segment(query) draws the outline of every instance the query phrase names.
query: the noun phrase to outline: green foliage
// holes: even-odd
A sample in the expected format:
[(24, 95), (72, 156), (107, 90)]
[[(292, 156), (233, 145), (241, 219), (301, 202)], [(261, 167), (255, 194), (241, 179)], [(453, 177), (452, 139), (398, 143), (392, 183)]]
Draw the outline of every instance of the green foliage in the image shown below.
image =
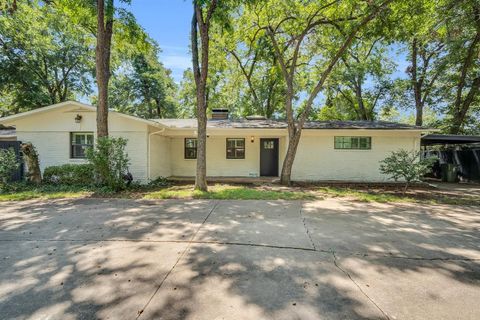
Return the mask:
[[(95, 80), (96, 2), (91, 0), (68, 0), (48, 1), (35, 0), (31, 1), (18, 1), (18, 8), (10, 14), (0, 15), (0, 94), (0, 117), (68, 100), (73, 100), (92, 94)], [(136, 21), (134, 16), (123, 7), (114, 8), (114, 26), (111, 53), (111, 70), (114, 78), (125, 66), (135, 63), (136, 57), (147, 55), (155, 60), (152, 64), (158, 69), (159, 62), (156, 56), (158, 49), (156, 44)], [(174, 83), (166, 81), (161, 88), (165, 88), (166, 93), (155, 94), (155, 88), (151, 88), (154, 96), (159, 98), (163, 106), (169, 110), (176, 107), (171, 92), (176, 90), (170, 86)], [(133, 98), (136, 104), (148, 104), (153, 98), (147, 97), (143, 103), (140, 98)], [(161, 66), (161, 71), (168, 79), (168, 71)], [(118, 101), (121, 106), (126, 105), (125, 101)], [(129, 107), (135, 103), (127, 100)], [(153, 84), (147, 83), (147, 90)], [(127, 113), (138, 114), (132, 111), (127, 110)], [(124, 86), (129, 89), (130, 82)], [(145, 112), (139, 111), (142, 117)]]
[(97, 140), (95, 147), (87, 149), (86, 154), (89, 163), (93, 166), (93, 170), (96, 181), (99, 185), (105, 186), (116, 191), (124, 189), (126, 185), (124, 179), (124, 175), (128, 172), (129, 160), (128, 154), (124, 151), (128, 141), (124, 138), (102, 137)]
[[(261, 115), (267, 118), (277, 117), (283, 113), (282, 107), (284, 100), (284, 85), (282, 75), (275, 56), (274, 49), (271, 42), (266, 35), (252, 36), (250, 16), (248, 13), (240, 14), (234, 10), (230, 18), (230, 29), (215, 28), (213, 36), (218, 40), (213, 43), (212, 52), (220, 55), (225, 51), (227, 54), (222, 65), (215, 60), (211, 65), (221, 72), (219, 81), (222, 85), (221, 89), (225, 97), (233, 97), (236, 101), (231, 102), (230, 110), (236, 115), (240, 117), (251, 115)], [(228, 94), (228, 91), (234, 91), (236, 94)]]
[(448, 133), (454, 134), (472, 132), (478, 131), (479, 122), (480, 90), (480, 10), (479, 5), (477, 0), (460, 1), (445, 0), (445, 9), (446, 49), (446, 53), (445, 58), (447, 67), (441, 76), (442, 86), (442, 98), (445, 103), (445, 107), (442, 111), (446, 114), (445, 121)]
[(158, 60), (159, 49), (156, 45), (150, 47), (149, 52), (145, 53), (138, 52), (130, 58), (125, 60), (122, 67), (113, 75), (110, 87), (109, 104), (121, 112), (149, 119), (156, 118), (175, 118), (178, 107), (176, 100), (176, 94), (177, 86), (171, 76), (171, 71), (163, 66)]
[[(261, 115), (268, 118), (279, 117), (283, 116), (284, 86), (283, 81), (274, 55), (272, 46), (265, 35), (251, 38), (254, 33), (251, 27), (251, 15), (245, 12), (241, 2), (237, 2), (238, 8), (234, 8), (224, 1), (220, 1), (220, 5), (229, 7), (217, 8), (215, 18), (210, 30), (211, 43), (209, 49), (209, 72), (207, 82), (208, 112), (213, 108), (228, 108), (232, 116), (238, 118), (250, 115)], [(196, 97), (195, 84), (192, 71), (188, 69), (184, 73), (178, 94), (180, 102), (178, 113), (179, 117), (194, 117), (196, 113)], [(247, 6), (248, 1), (242, 3)]]
[[(393, 2), (356, 35), (348, 50), (341, 57), (308, 113), (308, 118), (325, 120), (386, 119), (411, 123), (416, 112), (414, 108), (421, 101), (424, 124), (452, 133), (480, 134), (480, 27), (478, 0), (406, 0)], [(359, 21), (384, 1), (302, 1), (298, 0), (238, 1), (217, 1), (210, 28), (209, 71), (207, 83), (208, 108), (229, 108), (234, 118), (257, 114), (272, 118), (286, 118), (286, 82), (268, 30), (272, 29), (287, 66), (291, 66), (296, 44), (309, 22), (318, 20), (319, 24), (308, 30), (299, 49), (292, 82), (294, 94), (292, 101), (295, 120), (305, 108), (308, 96), (347, 35), (358, 25)], [(0, 117), (79, 97), (89, 97), (93, 103), (97, 100), (94, 94), (96, 27), (96, 1), (90, 0), (18, 1), (15, 9), (0, 13)], [(121, 2), (131, 2), (118, 0), (107, 14), (114, 17), (111, 59), (110, 106), (122, 112), (146, 118), (179, 117), (196, 117), (195, 85), (191, 70), (186, 70), (179, 88), (173, 81), (170, 72), (158, 59), (159, 47)], [(198, 2), (206, 14), (212, 0), (204, 0)], [(395, 65), (392, 61), (406, 57), (408, 65)], [(414, 69), (420, 96), (415, 95)], [(413, 39), (417, 45), (417, 55), (412, 54)], [(417, 67), (413, 68), (414, 55)]]
[(0, 100), (0, 108), (5, 108), (4, 115), (24, 111), (74, 98), (78, 95), (85, 95), (91, 93), (90, 80), (93, 63), (90, 53), (92, 48), (92, 40), (86, 32), (76, 26), (54, 5), (48, 5), (38, 0), (33, 1), (18, 1), (18, 7), (13, 14), (0, 15), (0, 78), (0, 96), (8, 95), (9, 99), (5, 101)]
[[(196, 92), (195, 81), (193, 75), (192, 69), (190, 68), (184, 71), (182, 81), (181, 79), (180, 87), (178, 92), (179, 108), (177, 112), (178, 117), (183, 118), (194, 118), (196, 115)], [(209, 98), (209, 105), (211, 105), (211, 101)]]
[(329, 83), (329, 103), (337, 109), (348, 109), (343, 112), (348, 120), (375, 120), (378, 107), (384, 102), (390, 87), (390, 82), (389, 78), (395, 69), (395, 65), (388, 56), (388, 49), (382, 36), (373, 37), (369, 35), (361, 38), (355, 43), (352, 46), (338, 64), (331, 76)]
[(347, 111), (343, 110), (339, 110), (337, 106), (330, 105), (326, 105), (320, 109), (316, 115), (316, 120), (324, 121), (337, 120), (350, 120), (351, 118), (347, 112)]
[(82, 185), (86, 186), (94, 183), (94, 175), (93, 166), (90, 164), (67, 164), (63, 165), (57, 166), (52, 166), (45, 168), (44, 172), (43, 177), (44, 182), (49, 183), (55, 184), (76, 185)]
[(402, 150), (392, 152), (390, 155), (380, 162), (380, 172), (388, 176), (395, 181), (402, 180), (406, 182), (406, 189), (409, 183), (417, 181), (420, 181), (423, 176), (430, 171), (433, 164), (437, 159), (432, 157), (421, 159), (419, 152)]
[[(411, 125), (415, 125), (416, 118), (415, 115), (414, 110), (403, 110), (404, 108), (400, 109), (390, 105), (386, 105), (378, 111), (377, 120), (393, 122), (402, 123)], [(428, 106), (424, 106), (423, 113), (423, 126), (429, 128), (439, 128), (440, 124), (439, 113)]]
[(162, 177), (161, 176), (149, 182), (148, 186), (151, 187), (165, 187), (170, 185), (169, 181), (166, 179), (168, 178)]
[(10, 149), (0, 149), (0, 183), (5, 184), (10, 180), (11, 176), (14, 172), (14, 171), (18, 169), (19, 165), (19, 161), (18, 160), (15, 152), (13, 148), (8, 148)]

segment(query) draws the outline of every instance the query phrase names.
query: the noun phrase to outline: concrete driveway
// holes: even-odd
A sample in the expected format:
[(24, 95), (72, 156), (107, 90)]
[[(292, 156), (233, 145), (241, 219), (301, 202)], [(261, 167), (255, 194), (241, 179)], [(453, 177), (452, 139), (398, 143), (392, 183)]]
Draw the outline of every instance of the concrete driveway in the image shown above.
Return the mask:
[(338, 199), (308, 202), (292, 201), (226, 201), (174, 200), (153, 202), (129, 200), (82, 199), (78, 200), (34, 201), (0, 204), (0, 318), (5, 319), (358, 319), (480, 319), (480, 207), (437, 206), (410, 204), (370, 204)]

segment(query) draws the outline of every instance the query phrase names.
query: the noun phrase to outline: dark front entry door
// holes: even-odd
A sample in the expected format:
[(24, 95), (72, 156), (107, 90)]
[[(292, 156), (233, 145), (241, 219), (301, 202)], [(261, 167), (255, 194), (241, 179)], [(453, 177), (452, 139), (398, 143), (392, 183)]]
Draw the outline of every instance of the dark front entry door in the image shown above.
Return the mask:
[(279, 142), (277, 138), (261, 138), (260, 141), (260, 176), (278, 176), (278, 142)]

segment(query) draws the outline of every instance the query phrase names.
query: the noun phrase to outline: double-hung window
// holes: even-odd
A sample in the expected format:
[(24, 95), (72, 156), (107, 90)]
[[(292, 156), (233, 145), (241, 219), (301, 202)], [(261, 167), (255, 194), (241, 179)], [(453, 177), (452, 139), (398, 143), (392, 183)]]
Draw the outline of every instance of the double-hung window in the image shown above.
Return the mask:
[(227, 138), (226, 141), (226, 158), (229, 159), (245, 159), (245, 139), (243, 138)]
[(196, 159), (197, 157), (197, 139), (195, 138), (185, 138), (184, 147), (184, 158), (187, 159)]
[(340, 149), (361, 150), (367, 150), (371, 149), (371, 137), (359, 136), (335, 136), (334, 139), (334, 145), (335, 149)]
[(87, 148), (93, 147), (94, 137), (93, 132), (70, 132), (70, 154), (71, 158), (80, 158), (78, 159), (86, 158), (85, 152)]

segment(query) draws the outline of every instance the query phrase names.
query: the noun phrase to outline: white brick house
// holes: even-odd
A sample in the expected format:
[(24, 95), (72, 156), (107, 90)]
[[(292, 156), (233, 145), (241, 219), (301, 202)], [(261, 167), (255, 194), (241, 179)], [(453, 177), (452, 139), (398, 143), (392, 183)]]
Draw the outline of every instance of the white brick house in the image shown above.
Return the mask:
[[(354, 121), (307, 122), (304, 128), (292, 171), (292, 180), (311, 181), (332, 180), (355, 181), (383, 181), (387, 178), (379, 173), (379, 161), (383, 159), (392, 151), (400, 149), (419, 150), (421, 134), (425, 129), (418, 127), (386, 122)], [(285, 122), (270, 120), (236, 120), (221, 119), (207, 121), (207, 175), (211, 177), (239, 177), (278, 176), (287, 147), (288, 135)], [(147, 120), (111, 111), (109, 115), (109, 131), (111, 136), (121, 136), (128, 139), (127, 149), (131, 162), (130, 170), (137, 181), (146, 182), (159, 176), (190, 177), (195, 175), (196, 119), (157, 119)], [(94, 143), (96, 135), (96, 108), (79, 102), (69, 101), (0, 119), (0, 124), (16, 127), (17, 140), (32, 142), (39, 152), (41, 169), (54, 165), (85, 162), (83, 151), (86, 145)]]

